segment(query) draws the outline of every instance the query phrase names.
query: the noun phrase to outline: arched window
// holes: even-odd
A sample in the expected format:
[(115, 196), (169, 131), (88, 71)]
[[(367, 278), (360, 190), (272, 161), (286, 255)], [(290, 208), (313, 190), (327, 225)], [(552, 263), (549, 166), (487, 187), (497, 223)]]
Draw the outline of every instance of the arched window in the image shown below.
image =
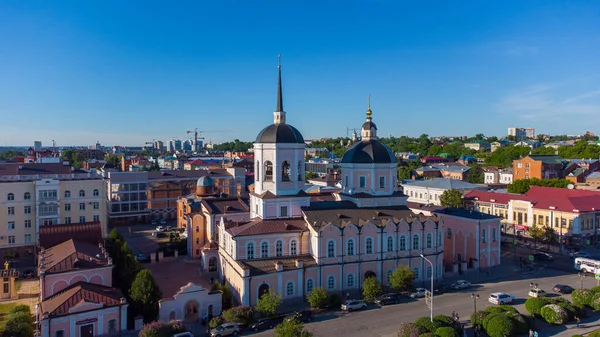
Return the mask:
[(85, 191), (84, 190), (80, 190), (79, 193), (79, 197), (85, 197)]
[(287, 283), (286, 288), (286, 295), (289, 296), (293, 296), (294, 294), (294, 285), (291, 281)]
[(413, 267), (413, 271), (415, 275), (415, 279), (418, 280), (420, 280), (419, 268), (415, 267), (414, 269)]
[(314, 287), (314, 283), (312, 279), (308, 279), (306, 285), (306, 293), (309, 294), (311, 293)]
[(297, 174), (297, 180), (299, 181), (303, 181), (303, 176), (302, 171), (303, 173), (303, 168), (304, 162), (302, 161), (298, 161)]
[(428, 248), (432, 248), (432, 235), (431, 233), (427, 233), (426, 238), (426, 247)]
[(393, 252), (394, 250), (393, 237), (389, 236), (387, 239), (387, 251), (389, 252)]
[(353, 256), (354, 254), (354, 241), (353, 239), (349, 239), (347, 242), (347, 255), (349, 256)]
[(200, 227), (198, 226), (196, 226), (196, 232), (198, 233), (200, 231)]
[(255, 173), (256, 181), (259, 181), (260, 179), (260, 164), (258, 160), (256, 163), (256, 170), (255, 168), (256, 172)]
[(391, 279), (393, 272), (393, 270), (389, 270), (387, 273), (387, 283), (388, 285), (391, 284)]
[(264, 165), (265, 176), (264, 180), (267, 181), (272, 181), (273, 177), (273, 167), (272, 162), (268, 161), (266, 161)]
[(69, 190), (66, 190), (64, 193), (64, 197), (66, 198), (70, 198), (71, 196), (71, 194)]
[(290, 165), (288, 161), (283, 161), (282, 166), (282, 176), (281, 180), (284, 181), (290, 181)]
[(335, 280), (333, 276), (329, 276), (328, 278), (327, 285), (328, 289), (335, 289)]
[(353, 274), (349, 274), (348, 276), (347, 274), (347, 287), (352, 288), (355, 286), (355, 281), (354, 276)]
[(329, 240), (327, 246), (327, 257), (335, 257), (335, 243), (333, 240)]
[(413, 245), (412, 249), (416, 250), (420, 249), (420, 242), (418, 234), (414, 234), (413, 237)]
[(93, 191), (93, 195), (94, 197), (98, 197), (99, 195), (99, 191), (98, 189), (94, 189)]
[(400, 251), (406, 251), (406, 238), (404, 235), (400, 237), (399, 248)]
[(426, 271), (426, 275), (427, 279), (430, 279), (432, 276), (432, 270), (431, 266), (427, 266)]
[(247, 246), (247, 259), (253, 259), (254, 257), (254, 244), (252, 243), (248, 243)]
[(29, 192), (25, 192), (27, 193), (24, 193), (24, 200), (30, 200), (31, 198), (31, 194)]
[(283, 256), (283, 242), (280, 240), (276, 242), (276, 256), (279, 257)]
[(438, 247), (442, 246), (442, 239), (443, 241), (442, 235), (442, 231), (438, 230), (438, 240), (437, 245)]
[(200, 244), (200, 239), (198, 238), (196, 238), (196, 243), (197, 245)]
[(269, 256), (269, 246), (267, 242), (263, 242), (261, 245), (261, 258), (268, 258)]
[(373, 239), (371, 238), (367, 238), (366, 241), (366, 254), (372, 254), (373, 252)]
[(8, 193), (7, 198), (8, 201), (13, 201), (14, 199), (14, 194), (12, 193)]
[(290, 244), (290, 255), (297, 255), (297, 242), (296, 240), (292, 240)]

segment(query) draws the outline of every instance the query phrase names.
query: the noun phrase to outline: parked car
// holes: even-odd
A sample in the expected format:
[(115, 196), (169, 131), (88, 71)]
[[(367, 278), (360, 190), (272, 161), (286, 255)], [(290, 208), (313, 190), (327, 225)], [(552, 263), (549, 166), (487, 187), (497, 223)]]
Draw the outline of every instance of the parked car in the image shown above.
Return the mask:
[(31, 278), (35, 277), (35, 271), (32, 269), (28, 269), (23, 272), (23, 277), (27, 279), (27, 278)]
[(589, 258), (590, 256), (588, 252), (575, 252), (570, 254), (570, 256), (573, 258), (581, 257), (585, 258)]
[(141, 253), (136, 255), (136, 259), (141, 262), (143, 262), (149, 260), (149, 257), (145, 254)]
[(152, 226), (156, 226), (157, 225), (157, 221), (155, 220), (151, 220), (151, 224)]
[(236, 323), (226, 323), (221, 325), (216, 328), (211, 330), (211, 337), (233, 336), (237, 335), (240, 331), (239, 325)]
[(178, 333), (172, 336), (173, 337), (195, 337), (189, 332), (185, 332), (181, 333)]
[(489, 296), (488, 301), (493, 304), (498, 304), (502, 305), (504, 304), (513, 303), (515, 299), (514, 295), (512, 295), (507, 293), (497, 292), (495, 293), (491, 293)]
[(427, 289), (423, 288), (418, 288), (413, 292), (409, 295), (412, 299), (417, 298), (425, 297), (425, 295), (427, 291)]
[(273, 328), (277, 325), (283, 322), (284, 318), (282, 315), (281, 317), (269, 318), (260, 319), (260, 320), (254, 323), (250, 326), (251, 330), (256, 331), (264, 330)]
[(553, 260), (553, 256), (547, 253), (541, 252), (537, 252), (533, 254), (532, 254), (534, 258), (534, 262), (535, 260), (540, 261), (551, 261)]
[(159, 222), (161, 225), (166, 225), (166, 223), (167, 223), (165, 219), (160, 219)]
[(453, 283), (452, 282), (451, 288), (458, 290), (470, 288), (472, 285), (470, 281), (463, 280), (459, 280)]
[(294, 318), (299, 321), (304, 323), (309, 322), (312, 318), (312, 312), (308, 310), (304, 310), (306, 311), (302, 311), (293, 313), (287, 317), (288, 320), (292, 318)]
[(166, 231), (166, 227), (161, 225), (160, 225), (156, 227), (156, 231), (158, 232), (162, 232)]
[(389, 293), (379, 296), (375, 301), (375, 303), (382, 306), (392, 304), (396, 304), (398, 301), (398, 295), (393, 293)]
[(366, 309), (367, 305), (366, 303), (361, 301), (355, 300), (349, 300), (341, 305), (341, 310), (351, 312), (355, 310), (359, 310)]
[(574, 288), (570, 286), (561, 284), (557, 284), (553, 287), (553, 291), (562, 294), (569, 294), (573, 292), (574, 290)]
[(544, 290), (535, 288), (536, 289), (532, 289), (528, 292), (528, 296), (536, 298), (539, 297), (546, 297), (547, 295), (547, 294)]

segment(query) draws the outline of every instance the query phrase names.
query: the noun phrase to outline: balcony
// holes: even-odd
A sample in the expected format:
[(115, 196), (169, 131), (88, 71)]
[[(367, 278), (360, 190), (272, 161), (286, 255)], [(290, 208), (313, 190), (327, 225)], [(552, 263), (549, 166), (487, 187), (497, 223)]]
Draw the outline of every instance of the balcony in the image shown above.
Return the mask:
[(58, 212), (58, 208), (57, 210), (51, 211), (39, 211), (38, 213), (38, 217), (58, 217), (59, 213)]
[(38, 196), (37, 200), (40, 202), (47, 201), (57, 201), (58, 199), (59, 198), (55, 195), (53, 196)]

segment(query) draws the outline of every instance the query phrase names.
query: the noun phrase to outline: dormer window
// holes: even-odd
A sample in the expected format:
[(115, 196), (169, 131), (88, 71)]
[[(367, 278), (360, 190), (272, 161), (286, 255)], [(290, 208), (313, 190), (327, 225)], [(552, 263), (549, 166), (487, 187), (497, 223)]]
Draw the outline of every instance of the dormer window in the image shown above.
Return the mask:
[(366, 188), (366, 177), (364, 176), (360, 176), (359, 179), (359, 188)]

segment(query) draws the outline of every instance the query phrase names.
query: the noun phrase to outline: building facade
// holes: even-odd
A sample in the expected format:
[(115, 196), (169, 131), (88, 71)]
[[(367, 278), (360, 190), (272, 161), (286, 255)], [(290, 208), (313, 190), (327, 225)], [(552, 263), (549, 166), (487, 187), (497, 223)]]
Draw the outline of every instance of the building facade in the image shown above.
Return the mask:
[(436, 178), (428, 180), (404, 180), (401, 184), (405, 195), (408, 196), (408, 201), (425, 204), (441, 205), (440, 198), (444, 191), (454, 189), (464, 194), (465, 194), (472, 190), (487, 190), (487, 186), (483, 185), (472, 184), (465, 181), (445, 178)]
[(540, 179), (546, 179), (559, 178), (563, 177), (563, 171), (565, 167), (565, 160), (555, 155), (531, 155), (521, 159), (513, 161), (513, 179), (515, 180), (535, 178)]

